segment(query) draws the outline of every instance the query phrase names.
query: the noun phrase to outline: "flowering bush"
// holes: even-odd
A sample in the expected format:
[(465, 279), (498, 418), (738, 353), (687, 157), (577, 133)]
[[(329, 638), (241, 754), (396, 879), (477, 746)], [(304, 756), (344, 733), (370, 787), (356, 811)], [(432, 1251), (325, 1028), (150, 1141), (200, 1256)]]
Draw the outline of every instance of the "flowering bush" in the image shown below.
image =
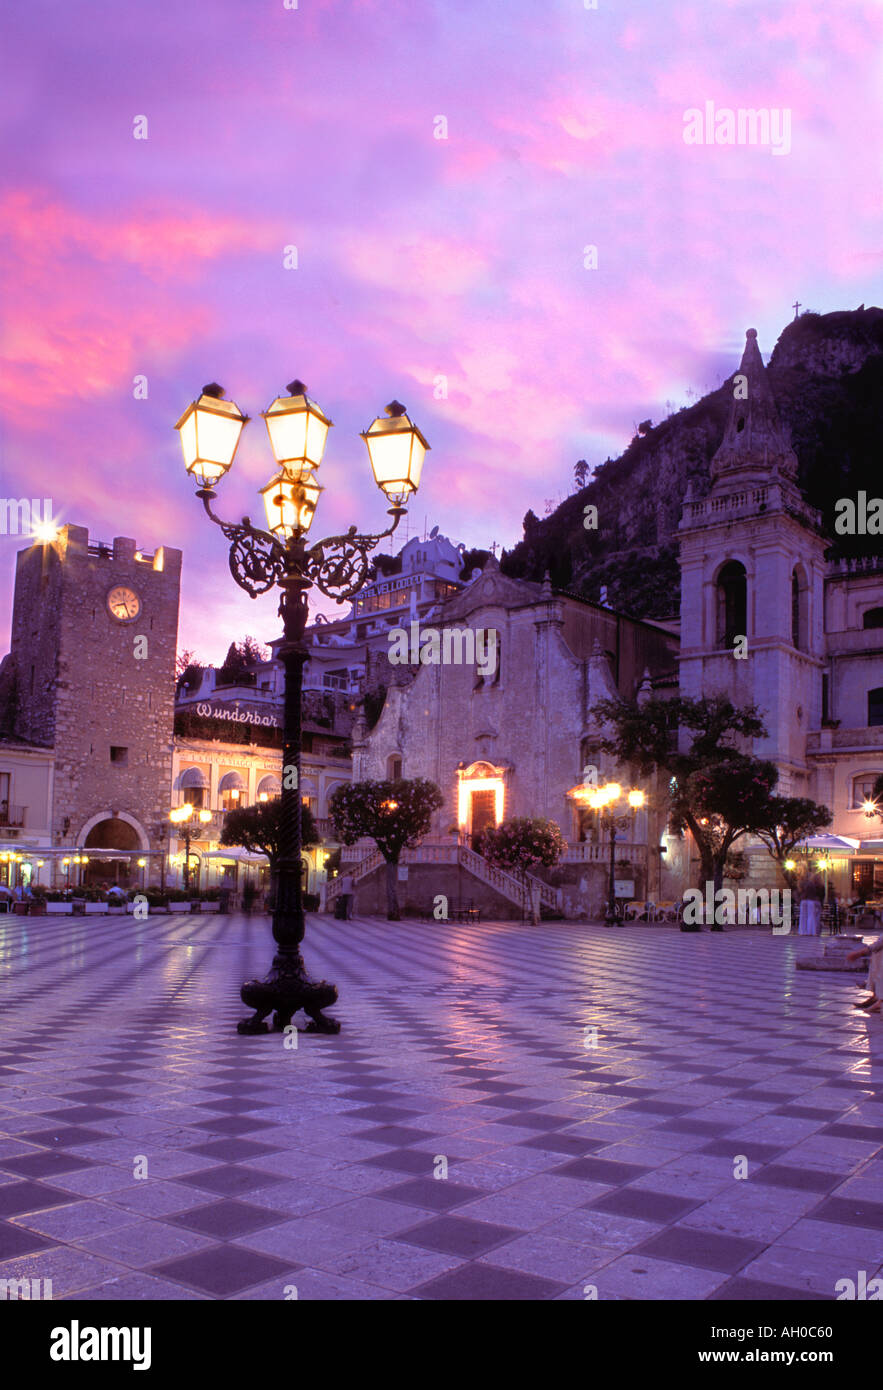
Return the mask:
[(543, 818), (516, 817), (485, 830), (480, 838), (479, 850), (489, 862), (502, 869), (524, 876), (537, 867), (553, 867), (559, 860), (565, 848), (565, 841), (559, 826), (553, 821)]

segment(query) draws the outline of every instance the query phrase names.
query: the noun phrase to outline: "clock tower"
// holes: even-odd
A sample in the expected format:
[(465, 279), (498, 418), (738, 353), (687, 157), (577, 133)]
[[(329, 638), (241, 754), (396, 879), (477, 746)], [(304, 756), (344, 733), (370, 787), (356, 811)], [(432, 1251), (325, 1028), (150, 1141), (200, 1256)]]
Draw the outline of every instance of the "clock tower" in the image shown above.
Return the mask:
[(28, 743), (55, 748), (52, 818), (53, 844), (90, 849), (147, 853), (159, 849), (170, 797), (176, 652), (181, 562), (181, 551), (162, 547), (150, 556), (141, 552), (130, 538), (116, 538), (111, 545), (91, 542), (86, 528), (68, 524), (50, 542), (34, 544), (17, 555), (10, 656), (18, 695), (13, 735)]

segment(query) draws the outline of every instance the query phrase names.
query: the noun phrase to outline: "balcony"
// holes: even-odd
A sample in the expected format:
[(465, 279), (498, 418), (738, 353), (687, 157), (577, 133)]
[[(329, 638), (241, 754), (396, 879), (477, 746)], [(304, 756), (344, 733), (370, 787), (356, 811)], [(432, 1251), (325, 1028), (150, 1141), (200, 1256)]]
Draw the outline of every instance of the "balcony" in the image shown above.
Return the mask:
[(3, 801), (0, 805), (0, 827), (13, 827), (20, 828), (25, 826), (26, 820), (27, 807), (15, 806)]
[(819, 731), (812, 731), (807, 734), (806, 749), (808, 755), (842, 751), (874, 751), (883, 750), (883, 726), (864, 726), (859, 728), (826, 727)]

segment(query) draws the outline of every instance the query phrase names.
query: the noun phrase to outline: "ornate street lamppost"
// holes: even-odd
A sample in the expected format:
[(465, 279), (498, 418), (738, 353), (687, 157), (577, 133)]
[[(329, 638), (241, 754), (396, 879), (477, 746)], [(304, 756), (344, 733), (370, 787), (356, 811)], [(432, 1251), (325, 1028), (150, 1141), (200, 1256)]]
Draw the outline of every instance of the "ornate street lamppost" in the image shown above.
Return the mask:
[(212, 509), (216, 486), (231, 466), (246, 418), (216, 384), (209, 385), (178, 421), (186, 468), (199, 484), (197, 491), (207, 514), (230, 542), (229, 563), (234, 580), (253, 598), (278, 585), (284, 638), (277, 651), (284, 672), (283, 763), (280, 854), (273, 923), (277, 951), (268, 977), (243, 984), (240, 997), (255, 1013), (237, 1025), (242, 1034), (266, 1031), (265, 1017), (273, 1010), (273, 1027), (283, 1029), (300, 1008), (310, 1017), (309, 1031), (336, 1033), (341, 1025), (321, 1012), (338, 999), (336, 986), (324, 981), (314, 982), (306, 974), (300, 947), (304, 934), (301, 871), (301, 817), (300, 764), (303, 666), (310, 653), (304, 639), (308, 616), (308, 592), (312, 586), (342, 604), (366, 584), (370, 554), (382, 540), (394, 532), (419, 481), (428, 442), (396, 400), (363, 433), (376, 483), (390, 502), (391, 525), (379, 534), (360, 535), (355, 528), (308, 546), (307, 535), (322, 489), (316, 480), (331, 422), (308, 396), (303, 382), (294, 380), (263, 414), (279, 471), (261, 491), (269, 529), (259, 530), (246, 516), (239, 525), (223, 521)]
[(626, 829), (634, 823), (637, 813), (645, 804), (645, 793), (639, 789), (632, 789), (625, 795), (629, 810), (618, 815), (614, 809), (624, 795), (621, 785), (614, 782), (595, 788), (580, 785), (572, 789), (570, 795), (576, 800), (584, 803), (597, 814), (600, 825), (607, 830), (609, 838), (609, 863), (607, 904), (604, 922), (607, 927), (622, 925), (617, 919), (615, 889), (615, 849), (618, 829)]
[[(169, 812), (169, 820), (173, 823), (182, 827), (182, 832), (185, 842), (185, 848), (183, 866), (184, 890), (189, 892), (190, 876), (190, 864), (191, 824), (195, 808), (189, 803), (185, 803)], [(209, 823), (212, 819), (212, 812), (201, 808), (198, 812), (198, 821), (204, 825)]]

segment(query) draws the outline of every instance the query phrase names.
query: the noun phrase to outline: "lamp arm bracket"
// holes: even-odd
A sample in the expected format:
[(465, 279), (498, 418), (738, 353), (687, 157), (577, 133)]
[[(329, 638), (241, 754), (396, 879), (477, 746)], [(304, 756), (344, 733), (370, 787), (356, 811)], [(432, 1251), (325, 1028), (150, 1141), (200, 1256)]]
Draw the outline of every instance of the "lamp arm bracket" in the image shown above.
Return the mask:
[(253, 598), (269, 590), (287, 571), (285, 548), (269, 533), (252, 526), (247, 516), (239, 524), (228, 522), (214, 513), (210, 504), (215, 494), (212, 489), (204, 488), (199, 491), (206, 513), (231, 543), (229, 554), (229, 566), (234, 580)]
[(329, 537), (315, 544), (306, 552), (304, 566), (306, 574), (321, 592), (341, 603), (354, 596), (365, 584), (370, 564), (369, 556), (379, 543), (394, 532), (404, 509), (394, 508), (392, 523), (384, 532), (359, 536), (354, 525), (345, 534)]

